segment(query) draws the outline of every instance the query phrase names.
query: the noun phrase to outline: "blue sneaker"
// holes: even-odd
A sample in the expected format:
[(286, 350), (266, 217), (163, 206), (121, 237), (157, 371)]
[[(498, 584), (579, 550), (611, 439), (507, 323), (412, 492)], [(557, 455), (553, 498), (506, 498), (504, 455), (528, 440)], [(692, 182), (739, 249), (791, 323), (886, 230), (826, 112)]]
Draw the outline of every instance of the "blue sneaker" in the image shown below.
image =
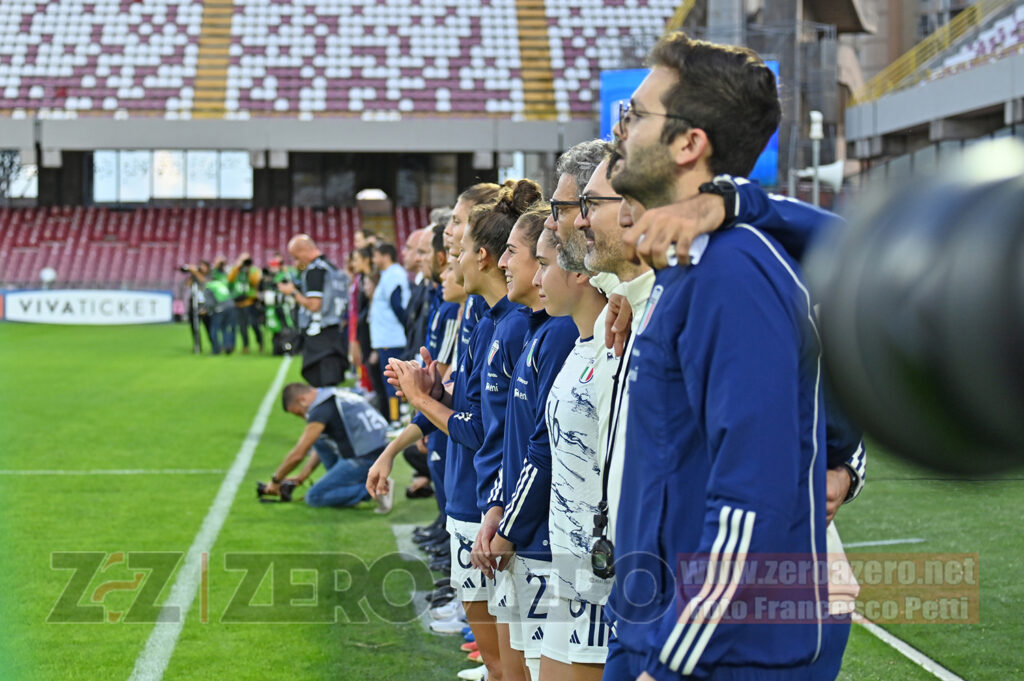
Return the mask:
[(464, 635), (473, 633), (472, 632), (471, 626), (467, 626), (463, 628), (461, 633)]
[(475, 636), (471, 633), (469, 633), (464, 635), (465, 641), (468, 642), (474, 642), (475, 640)]

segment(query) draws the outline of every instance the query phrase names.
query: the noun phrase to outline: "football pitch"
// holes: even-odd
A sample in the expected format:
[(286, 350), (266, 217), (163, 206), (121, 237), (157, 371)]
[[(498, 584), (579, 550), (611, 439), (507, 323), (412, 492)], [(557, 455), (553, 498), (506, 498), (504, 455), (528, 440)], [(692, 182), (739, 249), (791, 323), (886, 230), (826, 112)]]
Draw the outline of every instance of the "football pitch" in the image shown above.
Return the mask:
[[(454, 679), (456, 671), (473, 666), (458, 649), (462, 638), (428, 634), (417, 617), (424, 607), (410, 592), (433, 588), (426, 568), (399, 555), (392, 525), (429, 523), (436, 513), (434, 499), (408, 501), (398, 493), (393, 513), (379, 517), (369, 509), (311, 509), (302, 504), (257, 504), (255, 481), (266, 479), (297, 439), (303, 422), (282, 410), (276, 384), (299, 379), (300, 361), (255, 355), (192, 356), (188, 330), (180, 325), (104, 328), (1, 324), (0, 329), (0, 504), (4, 548), (0, 561), (0, 678), (18, 681), (148, 679), (309, 680)], [(971, 680), (1024, 679), (1023, 579), (1024, 471), (993, 479), (952, 479), (869, 450), (868, 484), (860, 498), (840, 511), (837, 522), (856, 570), (865, 569), (862, 595), (905, 603), (908, 595), (924, 603), (915, 623), (880, 622), (885, 630), (957, 676)], [(862, 627), (855, 624), (840, 679), (937, 679)], [(901, 569), (927, 559), (957, 565), (976, 559), (979, 585), (948, 573), (942, 586), (904, 575)], [(928, 610), (928, 600), (950, 597), (954, 590), (967, 605), (965, 613)], [(400, 493), (410, 476), (404, 465), (394, 474)], [(884, 565), (877, 575), (865, 567), (868, 563)]]

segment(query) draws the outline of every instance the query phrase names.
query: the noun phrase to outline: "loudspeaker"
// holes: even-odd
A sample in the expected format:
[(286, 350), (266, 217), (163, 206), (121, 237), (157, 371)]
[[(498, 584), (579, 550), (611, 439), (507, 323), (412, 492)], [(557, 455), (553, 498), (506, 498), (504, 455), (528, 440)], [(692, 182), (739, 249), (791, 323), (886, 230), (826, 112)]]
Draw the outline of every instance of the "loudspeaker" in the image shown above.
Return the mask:
[[(819, 180), (830, 187), (834, 192), (838, 192), (843, 183), (845, 160), (840, 160), (830, 164), (818, 166)], [(797, 176), (801, 179), (813, 179), (814, 175), (814, 167), (809, 167), (797, 171)]]

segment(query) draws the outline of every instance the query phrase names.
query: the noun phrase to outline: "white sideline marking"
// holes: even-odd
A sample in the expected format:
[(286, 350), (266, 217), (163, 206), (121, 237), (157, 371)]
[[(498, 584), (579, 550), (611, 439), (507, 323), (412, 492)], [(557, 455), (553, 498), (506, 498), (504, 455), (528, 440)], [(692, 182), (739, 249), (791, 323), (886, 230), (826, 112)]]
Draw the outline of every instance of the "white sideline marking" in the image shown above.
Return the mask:
[(188, 475), (201, 474), (223, 474), (228, 472), (224, 469), (96, 469), (92, 470), (0, 470), (0, 476), (46, 476), (50, 475), (65, 476), (119, 475), (147, 475), (170, 474)]
[(878, 546), (882, 546), (923, 543), (927, 541), (925, 538), (905, 538), (903, 539), (879, 540), (875, 541), (855, 542), (844, 542), (843, 545), (846, 548), (852, 548)]
[[(412, 524), (393, 524), (391, 528), (395, 538), (398, 551), (409, 556), (414, 560), (422, 560), (417, 558), (418, 548), (412, 538), (412, 533), (416, 525)], [(431, 631), (430, 625), (433, 620), (429, 613), (429, 607), (422, 607), (418, 617), (421, 624), (428, 632)], [(415, 591), (413, 594), (414, 602), (420, 601), (424, 601), (430, 592), (422, 591)], [(417, 602), (417, 608), (421, 607)]]
[(965, 681), (964, 679), (944, 667), (921, 652), (877, 625), (854, 612), (852, 616), (853, 621), (862, 626), (872, 634), (927, 671), (942, 681)]
[[(168, 621), (158, 621), (137, 660), (129, 681), (158, 681), (162, 679), (200, 584), (202, 555), (209, 553), (229, 512), (238, 489), (249, 467), (256, 447), (264, 430), (272, 408), (279, 394), (291, 360), (290, 356), (285, 358), (261, 404), (250, 428), (188, 552), (161, 613), (161, 617), (169, 616)], [(176, 618), (170, 608), (179, 608)]]
[(414, 557), (418, 556), (419, 550), (411, 536), (416, 525), (412, 524), (392, 524), (391, 528), (394, 535), (398, 551)]

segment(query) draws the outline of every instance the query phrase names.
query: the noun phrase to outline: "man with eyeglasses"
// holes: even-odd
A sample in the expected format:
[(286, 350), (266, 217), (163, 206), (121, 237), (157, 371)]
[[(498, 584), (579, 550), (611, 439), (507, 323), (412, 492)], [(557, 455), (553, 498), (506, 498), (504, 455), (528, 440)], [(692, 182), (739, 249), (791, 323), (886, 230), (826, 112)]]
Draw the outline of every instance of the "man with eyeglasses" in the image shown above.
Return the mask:
[[(796, 264), (775, 240), (745, 223), (695, 241), (687, 251), (689, 265), (660, 270), (639, 318), (627, 358), (629, 391), (642, 390), (645, 400), (631, 399), (627, 410), (621, 491), (614, 528), (616, 585), (612, 600), (618, 639), (607, 661), (605, 679), (675, 679), (694, 675), (715, 679), (811, 679), (810, 663), (819, 656), (826, 594), (815, 573), (825, 550), (825, 436), (818, 341), (811, 301)], [(643, 208), (664, 207), (707, 190), (718, 174), (747, 175), (779, 122), (780, 110), (774, 76), (752, 50), (691, 40), (679, 32), (662, 38), (649, 55), (652, 68), (616, 127), (617, 142), (611, 184), (618, 193), (633, 199), (634, 220)], [(796, 584), (770, 592), (749, 579), (748, 567), (758, 577), (780, 553), (805, 558), (795, 569)], [(800, 603), (804, 617), (792, 620), (758, 609), (759, 601)], [(748, 608), (741, 617), (735, 604)]]

